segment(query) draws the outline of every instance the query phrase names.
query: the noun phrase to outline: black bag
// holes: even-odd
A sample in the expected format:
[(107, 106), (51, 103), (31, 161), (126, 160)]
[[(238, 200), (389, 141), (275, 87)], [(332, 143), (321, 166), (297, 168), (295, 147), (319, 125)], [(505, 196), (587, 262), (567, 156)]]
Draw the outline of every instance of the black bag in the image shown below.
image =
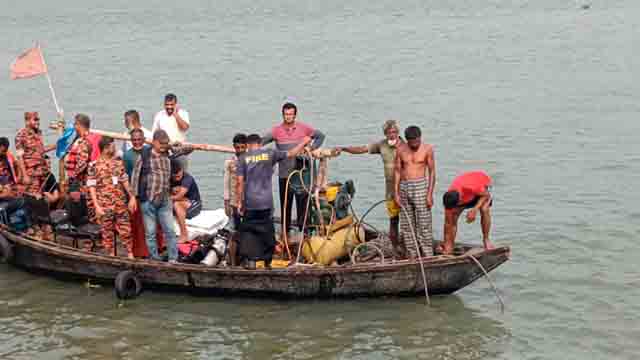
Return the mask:
[(18, 231), (23, 231), (27, 229), (31, 226), (31, 221), (28, 209), (23, 198), (19, 198), (15, 199), (4, 199), (4, 201), (0, 202), (0, 221), (1, 221), (12, 229)]
[(78, 202), (75, 201), (70, 198), (66, 199), (64, 203), (64, 209), (68, 212), (69, 216), (70, 222), (74, 227), (78, 227), (85, 224), (89, 223), (89, 217), (86, 197), (83, 194)]

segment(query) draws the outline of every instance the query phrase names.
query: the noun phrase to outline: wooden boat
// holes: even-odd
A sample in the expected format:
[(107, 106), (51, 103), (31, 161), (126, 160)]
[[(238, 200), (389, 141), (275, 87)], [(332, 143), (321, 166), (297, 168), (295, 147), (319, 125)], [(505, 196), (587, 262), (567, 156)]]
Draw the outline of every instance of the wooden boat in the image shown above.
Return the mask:
[[(304, 265), (268, 270), (264, 269), (248, 270), (240, 268), (218, 267), (208, 267), (204, 265), (173, 264), (150, 260), (130, 259), (99, 254), (52, 242), (44, 242), (4, 229), (0, 229), (0, 258), (18, 267), (37, 273), (105, 283), (115, 283), (116, 291), (125, 297), (136, 297), (142, 288), (157, 288), (180, 289), (191, 291), (202, 291), (207, 294), (241, 294), (253, 296), (316, 297), (340, 297), (418, 295), (425, 294), (420, 262), (415, 260), (372, 262), (323, 267)], [(510, 255), (510, 247), (500, 247), (490, 250), (461, 243), (456, 249), (457, 256), (438, 256), (422, 259), (430, 294), (450, 294), (465, 287), (484, 275), (482, 269), (471, 259), (471, 255), (489, 272), (508, 260)]]

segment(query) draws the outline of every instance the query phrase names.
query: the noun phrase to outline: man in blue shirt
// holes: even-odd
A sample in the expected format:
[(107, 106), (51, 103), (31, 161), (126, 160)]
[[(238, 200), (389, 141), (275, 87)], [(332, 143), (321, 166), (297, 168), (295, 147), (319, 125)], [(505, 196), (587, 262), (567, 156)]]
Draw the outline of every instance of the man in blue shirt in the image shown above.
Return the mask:
[(186, 224), (186, 219), (190, 219), (198, 215), (202, 208), (202, 204), (198, 186), (192, 176), (188, 173), (184, 171), (182, 162), (173, 159), (171, 162), (172, 177), (171, 181), (172, 193), (171, 199), (173, 203), (174, 212), (180, 229), (180, 235), (179, 242), (184, 242), (188, 241), (188, 234)]
[(247, 263), (247, 267), (251, 269), (255, 268), (255, 260), (265, 260), (265, 268), (269, 269), (275, 245), (275, 231), (272, 218), (273, 206), (272, 181), (275, 164), (298, 155), (311, 140), (307, 135), (297, 146), (287, 151), (276, 150), (269, 148), (261, 148), (261, 139), (259, 135), (253, 134), (247, 137), (248, 151), (238, 159), (237, 180), (237, 207), (240, 213), (245, 217), (238, 230), (240, 234), (239, 254)]

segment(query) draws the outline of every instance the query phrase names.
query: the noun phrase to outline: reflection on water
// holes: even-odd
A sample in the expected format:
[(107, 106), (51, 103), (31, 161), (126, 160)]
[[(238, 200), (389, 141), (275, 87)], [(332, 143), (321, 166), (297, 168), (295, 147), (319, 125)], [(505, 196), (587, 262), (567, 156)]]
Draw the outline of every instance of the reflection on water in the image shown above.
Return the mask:
[[(342, 358), (346, 359), (435, 358), (477, 359), (499, 355), (509, 341), (510, 333), (503, 325), (499, 314), (494, 320), (487, 314), (467, 307), (459, 296), (434, 297), (432, 307), (426, 307), (421, 298), (401, 298), (316, 301), (282, 301), (242, 298), (235, 299), (209, 298), (180, 294), (146, 292), (136, 300), (118, 304), (110, 287), (89, 290), (81, 284), (34, 276), (2, 265), (0, 281), (13, 291), (0, 293), (0, 309), (13, 315), (0, 314), (0, 359), (25, 359), (37, 357), (41, 359), (78, 358), (89, 359), (128, 358), (136, 359), (269, 358)], [(43, 286), (48, 288), (46, 299), (32, 289)]]

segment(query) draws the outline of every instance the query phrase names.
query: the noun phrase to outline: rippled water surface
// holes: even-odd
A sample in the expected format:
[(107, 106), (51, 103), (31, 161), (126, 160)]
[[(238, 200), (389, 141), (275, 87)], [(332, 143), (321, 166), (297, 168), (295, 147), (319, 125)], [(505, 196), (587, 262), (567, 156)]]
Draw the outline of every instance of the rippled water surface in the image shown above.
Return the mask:
[[(640, 3), (636, 1), (497, 0), (483, 1), (273, 1), (266, 3), (243, 1), (74, 1), (57, 2), (0, 0), (0, 64), (7, 65), (35, 40), (42, 42), (58, 96), (67, 113), (87, 112), (97, 128), (119, 130), (123, 111), (138, 108), (147, 127), (167, 91), (176, 92), (193, 119), (189, 139), (195, 142), (228, 143), (236, 131), (263, 131), (278, 121), (280, 103), (290, 98), (300, 105), (300, 118), (327, 133), (327, 145), (363, 144), (381, 138), (381, 123), (388, 118), (423, 127), (425, 141), (435, 144), (438, 181), (436, 192), (438, 200), (456, 173), (479, 168), (487, 170), (495, 180), (493, 241), (513, 246), (513, 260), (491, 273), (507, 304), (506, 314), (500, 314), (491, 290), (483, 279), (452, 296), (434, 298), (434, 307), (426, 308), (420, 298), (282, 302), (259, 299), (212, 299), (186, 295), (146, 292), (139, 300), (118, 304), (110, 287), (87, 289), (84, 285), (32, 275), (5, 265), (0, 265), (0, 359), (173, 359), (236, 358), (361, 359), (634, 359), (640, 351), (639, 226), (640, 209), (639, 84)], [(13, 138), (25, 110), (39, 110), (45, 120), (55, 115), (44, 78), (16, 81), (0, 76), (0, 93), (6, 105), (0, 133)], [(357, 181), (356, 210), (361, 212), (384, 195), (380, 158), (369, 156), (343, 156), (333, 164), (333, 178)], [(192, 167), (210, 208), (221, 204), (222, 154), (194, 154)], [(463, 225), (459, 236), (465, 241), (480, 242), (479, 225)], [(442, 211), (438, 206), (433, 216), (436, 236), (441, 237)], [(372, 214), (372, 222), (384, 227), (386, 217), (382, 209)]]

